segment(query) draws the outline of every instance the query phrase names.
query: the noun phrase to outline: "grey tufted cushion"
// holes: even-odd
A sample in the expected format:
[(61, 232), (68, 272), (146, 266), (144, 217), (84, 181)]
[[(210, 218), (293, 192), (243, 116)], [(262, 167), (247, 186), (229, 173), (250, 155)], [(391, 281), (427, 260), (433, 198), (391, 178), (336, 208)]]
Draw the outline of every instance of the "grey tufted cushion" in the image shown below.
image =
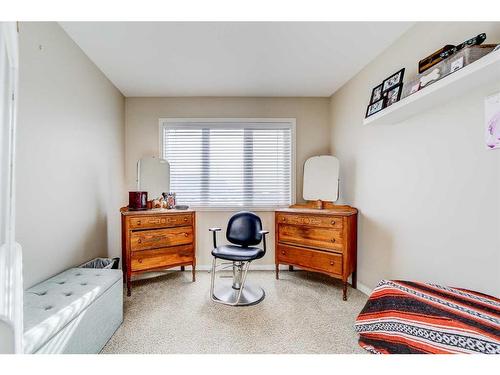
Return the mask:
[(72, 268), (24, 291), (24, 353), (33, 353), (68, 324), (122, 277), (122, 270)]

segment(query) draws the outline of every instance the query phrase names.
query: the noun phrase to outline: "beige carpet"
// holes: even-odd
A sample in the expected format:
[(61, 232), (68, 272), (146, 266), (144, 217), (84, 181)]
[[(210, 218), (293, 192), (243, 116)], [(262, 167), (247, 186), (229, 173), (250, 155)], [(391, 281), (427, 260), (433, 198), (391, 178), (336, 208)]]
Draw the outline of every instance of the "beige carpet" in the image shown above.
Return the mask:
[(231, 307), (213, 303), (209, 297), (209, 273), (205, 271), (197, 272), (197, 282), (191, 283), (191, 271), (181, 272), (172, 272), (156, 278), (134, 282), (131, 297), (125, 297), (124, 322), (104, 348), (102, 353), (365, 353), (357, 344), (357, 336), (353, 329), (354, 320), (368, 298), (359, 291), (349, 288), (348, 302), (342, 301), (341, 283), (322, 275), (303, 271), (281, 272), (281, 280), (275, 280), (273, 271), (250, 271), (247, 280), (263, 287), (267, 297), (258, 305), (247, 307)]

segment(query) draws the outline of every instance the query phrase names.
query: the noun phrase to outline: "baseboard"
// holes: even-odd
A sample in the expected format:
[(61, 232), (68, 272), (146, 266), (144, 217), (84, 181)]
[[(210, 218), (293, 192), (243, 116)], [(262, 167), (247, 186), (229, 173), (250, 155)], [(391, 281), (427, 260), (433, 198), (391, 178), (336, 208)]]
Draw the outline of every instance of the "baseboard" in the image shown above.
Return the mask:
[(363, 284), (358, 281), (357, 284), (357, 290), (358, 290), (364, 294), (368, 296), (370, 296), (372, 292), (372, 289)]
[[(263, 265), (253, 264), (250, 270), (263, 271), (275, 271), (275, 265)], [(357, 284), (357, 290), (368, 296), (370, 296), (372, 292), (372, 289), (358, 281)], [(211, 270), (211, 265), (197, 265), (196, 268), (197, 271), (207, 271), (207, 272)], [(288, 265), (280, 265), (279, 267), (280, 271), (288, 271)], [(349, 277), (348, 282), (351, 283), (351, 277)], [(185, 269), (190, 269), (190, 266), (186, 266)]]
[[(255, 264), (250, 266), (250, 270), (263, 271), (275, 271), (275, 265), (259, 265)], [(196, 270), (204, 271), (208, 271), (211, 269), (211, 265), (196, 265)], [(281, 270), (288, 270), (288, 266), (282, 265), (280, 265), (279, 268)], [(186, 266), (186, 269), (191, 268), (188, 266)]]
[[(273, 265), (252, 265), (250, 271), (252, 270), (261, 271), (275, 271), (275, 266)], [(357, 284), (357, 290), (368, 296), (370, 296), (372, 292), (372, 289), (363, 284), (358, 281)], [(212, 268), (211, 267), (210, 265), (197, 265), (196, 268), (197, 271), (208, 271)], [(286, 271), (288, 270), (288, 266), (286, 265), (280, 265), (279, 268), (281, 270)], [(351, 278), (349, 276), (348, 282), (351, 282)], [(188, 266), (186, 266), (186, 268), (191, 268)]]

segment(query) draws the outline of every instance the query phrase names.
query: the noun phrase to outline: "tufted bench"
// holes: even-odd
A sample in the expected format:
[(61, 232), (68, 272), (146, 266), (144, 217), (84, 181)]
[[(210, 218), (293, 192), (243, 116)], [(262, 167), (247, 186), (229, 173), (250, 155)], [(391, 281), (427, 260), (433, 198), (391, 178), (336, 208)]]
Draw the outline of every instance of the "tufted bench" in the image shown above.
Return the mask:
[(24, 353), (98, 353), (114, 333), (123, 321), (123, 297), (122, 270), (99, 269), (71, 268), (29, 289), (24, 292)]

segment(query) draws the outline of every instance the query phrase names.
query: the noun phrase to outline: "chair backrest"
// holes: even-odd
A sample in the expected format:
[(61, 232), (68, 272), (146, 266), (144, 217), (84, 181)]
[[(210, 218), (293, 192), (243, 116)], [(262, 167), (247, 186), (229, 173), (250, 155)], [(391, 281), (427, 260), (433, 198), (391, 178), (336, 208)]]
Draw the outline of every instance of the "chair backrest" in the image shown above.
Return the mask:
[(253, 212), (242, 211), (233, 215), (229, 220), (226, 233), (226, 237), (229, 242), (245, 247), (256, 245), (260, 243), (263, 235), (258, 232), (262, 230), (262, 223), (260, 218)]

